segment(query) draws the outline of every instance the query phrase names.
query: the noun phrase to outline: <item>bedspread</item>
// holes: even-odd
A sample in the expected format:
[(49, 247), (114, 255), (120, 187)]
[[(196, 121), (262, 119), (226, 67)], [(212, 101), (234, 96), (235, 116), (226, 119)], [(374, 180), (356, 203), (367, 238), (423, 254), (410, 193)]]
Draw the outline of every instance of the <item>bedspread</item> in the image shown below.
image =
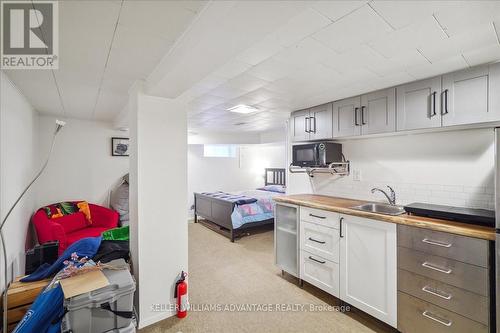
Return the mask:
[(251, 190), (249, 191), (245, 191), (234, 193), (236, 195), (243, 195), (247, 197), (255, 198), (256, 202), (240, 205), (236, 205), (231, 216), (233, 227), (235, 229), (239, 228), (243, 225), (249, 223), (262, 221), (274, 218), (274, 210), (275, 204), (272, 198), (280, 193), (258, 190)]

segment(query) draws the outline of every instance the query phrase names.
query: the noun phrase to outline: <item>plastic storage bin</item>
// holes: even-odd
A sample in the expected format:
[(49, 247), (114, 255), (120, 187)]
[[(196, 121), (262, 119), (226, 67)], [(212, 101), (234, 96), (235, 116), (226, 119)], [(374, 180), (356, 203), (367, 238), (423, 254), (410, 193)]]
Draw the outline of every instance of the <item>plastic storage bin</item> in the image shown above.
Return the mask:
[[(109, 285), (103, 288), (64, 300), (64, 306), (67, 311), (62, 321), (62, 332), (83, 333), (120, 332), (135, 332), (135, 328), (133, 324), (133, 297), (135, 290), (135, 282), (128, 269), (116, 270), (106, 269), (102, 271), (109, 281)], [(114, 266), (128, 266), (123, 259), (119, 259), (107, 263)], [(133, 330), (128, 330), (131, 326)]]

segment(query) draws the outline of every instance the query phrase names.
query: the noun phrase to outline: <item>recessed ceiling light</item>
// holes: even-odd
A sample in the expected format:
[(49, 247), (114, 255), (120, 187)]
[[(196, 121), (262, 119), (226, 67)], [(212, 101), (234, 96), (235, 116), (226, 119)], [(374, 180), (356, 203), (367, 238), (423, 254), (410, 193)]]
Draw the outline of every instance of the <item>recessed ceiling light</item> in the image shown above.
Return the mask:
[(242, 104), (235, 106), (228, 109), (226, 110), (228, 111), (237, 113), (246, 114), (258, 111), (258, 109), (254, 107)]

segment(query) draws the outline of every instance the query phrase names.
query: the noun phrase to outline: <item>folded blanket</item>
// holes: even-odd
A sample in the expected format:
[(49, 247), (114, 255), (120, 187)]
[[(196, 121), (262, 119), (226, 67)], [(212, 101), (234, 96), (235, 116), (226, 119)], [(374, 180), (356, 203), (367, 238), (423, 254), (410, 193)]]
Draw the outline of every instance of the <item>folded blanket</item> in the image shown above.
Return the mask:
[(80, 257), (87, 257), (91, 258), (97, 253), (102, 239), (101, 235), (97, 237), (90, 237), (81, 239), (74, 243), (69, 246), (57, 260), (57, 261), (50, 265), (46, 263), (40, 266), (36, 271), (24, 278), (19, 281), (24, 282), (29, 282), (41, 280), (50, 276), (56, 273), (64, 267), (64, 261), (70, 259), (72, 253), (76, 253)]
[(257, 199), (241, 195), (227, 193), (220, 191), (216, 191), (218, 192), (204, 192), (201, 194), (206, 195), (212, 197), (221, 199), (235, 203), (237, 205), (251, 204), (252, 203), (257, 202)]

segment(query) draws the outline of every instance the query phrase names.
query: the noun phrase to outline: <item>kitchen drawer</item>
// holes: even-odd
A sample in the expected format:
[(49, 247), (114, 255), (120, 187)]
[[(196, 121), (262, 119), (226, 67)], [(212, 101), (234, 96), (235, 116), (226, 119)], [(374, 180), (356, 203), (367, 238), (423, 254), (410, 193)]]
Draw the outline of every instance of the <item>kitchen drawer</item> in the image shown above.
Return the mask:
[(326, 227), (325, 226), (303, 221), (300, 221), (300, 249), (320, 256), (331, 261), (338, 263), (339, 261), (339, 242), (340, 244), (339, 230)]
[(488, 277), (488, 269), (464, 263), (451, 259), (435, 256), (422, 252), (402, 247), (398, 247), (398, 267), (407, 270), (460, 288), (465, 289), (484, 296), (488, 296), (489, 292)]
[(455, 287), (439, 281), (434, 280), (424, 276), (409, 272), (405, 270), (398, 269), (398, 290), (402, 291), (406, 293), (443, 308), (457, 313), (466, 317), (482, 323), (488, 326), (489, 314), (489, 298)]
[(464, 333), (488, 333), (488, 328), (487, 326), (437, 306), (414, 297), (402, 292), (398, 292), (398, 330), (403, 333), (439, 333), (443, 332)]
[(398, 245), (414, 249), (434, 255), (445, 257), (483, 267), (488, 267), (488, 241), (479, 239), (421, 228), (411, 227), (403, 225), (398, 225)]
[(303, 250), (300, 250), (300, 278), (334, 296), (339, 297), (339, 265), (331, 261)]
[(306, 207), (300, 206), (300, 220), (314, 223), (318, 224), (332, 228), (339, 229), (339, 221), (340, 217), (338, 213), (317, 209)]

